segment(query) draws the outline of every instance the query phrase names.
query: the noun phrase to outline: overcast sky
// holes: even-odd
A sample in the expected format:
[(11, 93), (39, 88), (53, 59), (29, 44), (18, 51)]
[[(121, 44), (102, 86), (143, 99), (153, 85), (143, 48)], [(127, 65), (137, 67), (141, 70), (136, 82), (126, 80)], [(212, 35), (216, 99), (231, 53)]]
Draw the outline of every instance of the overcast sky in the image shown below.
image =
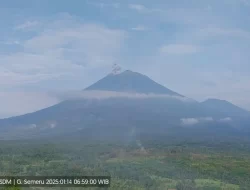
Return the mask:
[(12, 116), (34, 111), (57, 103), (58, 99), (50, 92), (77, 90), (84, 88), (103, 77), (110, 72), (113, 63), (119, 64), (122, 68), (139, 72), (147, 75), (154, 80), (175, 91), (191, 98), (201, 101), (207, 98), (214, 98), (225, 99), (250, 111), (250, 0), (132, 0), (123, 1), (95, 0), (24, 0), (20, 1), (14, 0), (0, 0), (0, 118)]

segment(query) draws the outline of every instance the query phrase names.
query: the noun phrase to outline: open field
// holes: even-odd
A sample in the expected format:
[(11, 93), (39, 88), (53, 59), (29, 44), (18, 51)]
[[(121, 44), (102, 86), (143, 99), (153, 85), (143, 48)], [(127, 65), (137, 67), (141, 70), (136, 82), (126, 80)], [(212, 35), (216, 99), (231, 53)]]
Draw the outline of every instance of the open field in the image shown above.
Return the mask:
[(157, 190), (168, 189), (184, 190), (188, 189), (193, 190), (237, 190), (250, 189), (250, 154), (248, 145), (243, 143), (234, 144), (226, 143), (206, 143), (202, 142), (192, 143), (161, 144), (156, 142), (131, 142), (130, 144), (86, 142), (82, 143), (76, 142), (35, 142), (25, 141), (18, 142), (2, 141), (0, 149), (0, 160), (1, 176), (32, 176), (36, 175), (47, 176), (54, 176), (58, 175), (62, 176), (89, 175), (110, 175), (112, 178), (110, 189), (123, 189), (134, 190), (153, 189)]

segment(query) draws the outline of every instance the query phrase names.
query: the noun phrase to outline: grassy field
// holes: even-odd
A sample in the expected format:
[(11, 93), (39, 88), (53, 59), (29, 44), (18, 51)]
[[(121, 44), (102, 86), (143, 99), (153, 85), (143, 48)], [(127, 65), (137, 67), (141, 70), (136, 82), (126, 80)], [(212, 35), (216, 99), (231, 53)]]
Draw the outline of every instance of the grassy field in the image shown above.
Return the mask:
[[(52, 142), (12, 142), (2, 141), (0, 149), (0, 176), (31, 176), (36, 175), (47, 176), (54, 176), (58, 175), (62, 176), (107, 175), (112, 177), (110, 189), (115, 190), (119, 189), (136, 190), (152, 189), (153, 190), (235, 190), (250, 190), (250, 154), (248, 145), (241, 143), (231, 145), (227, 143), (196, 143), (158, 144), (154, 142), (136, 142), (128, 144), (108, 143), (94, 143), (62, 142), (58, 143)], [(78, 188), (62, 188), (65, 189), (80, 189)], [(49, 188), (52, 189), (62, 189), (60, 188)]]

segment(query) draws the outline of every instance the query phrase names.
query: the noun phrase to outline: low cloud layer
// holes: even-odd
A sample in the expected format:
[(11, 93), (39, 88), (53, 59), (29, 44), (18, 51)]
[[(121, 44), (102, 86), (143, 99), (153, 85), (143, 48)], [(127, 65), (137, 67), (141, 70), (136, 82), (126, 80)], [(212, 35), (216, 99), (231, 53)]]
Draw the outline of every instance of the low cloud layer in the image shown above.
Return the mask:
[(181, 119), (181, 124), (186, 126), (198, 124), (199, 122), (199, 120), (195, 118), (185, 118)]
[(70, 99), (99, 99), (118, 98), (136, 98), (140, 99), (151, 98), (163, 98), (179, 100), (185, 102), (194, 102), (194, 100), (184, 97), (167, 95), (163, 94), (157, 94), (151, 93), (147, 94), (139, 93), (119, 92), (111, 91), (103, 91), (93, 90), (89, 90), (87, 91), (81, 91), (83, 92), (77, 91), (73, 92), (61, 93), (56, 93), (56, 96), (63, 100)]
[(233, 119), (229, 117), (223, 118), (216, 120), (214, 118), (210, 117), (202, 117), (200, 118), (184, 118), (180, 119), (181, 123), (181, 125), (186, 126), (192, 126), (200, 123), (211, 122), (217, 121), (220, 122), (231, 122), (232, 120)]
[(194, 100), (183, 97), (174, 96), (158, 94), (149, 94), (129, 93), (125, 92), (103, 91), (78, 91), (56, 92), (43, 93), (41, 92), (28, 92), (20, 91), (18, 92), (0, 92), (0, 119), (15, 116), (21, 115), (39, 110), (56, 104), (62, 101), (70, 99), (98, 99), (100, 100), (112, 98), (131, 98), (136, 99), (157, 98), (170, 99), (175, 100), (179, 100), (185, 102), (192, 102)]
[(181, 120), (181, 124), (185, 126), (188, 126), (197, 124), (203, 122), (211, 122), (215, 120), (211, 117), (203, 117), (201, 118), (182, 118)]
[(231, 122), (232, 120), (232, 118), (228, 117), (224, 118), (223, 118), (218, 121), (222, 122)]
[(50, 96), (50, 95), (46, 93), (30, 92), (0, 92), (0, 106), (1, 104), (0, 111), (0, 119), (2, 118), (6, 118), (20, 115), (33, 112), (53, 105), (58, 103), (59, 101), (56, 97)]

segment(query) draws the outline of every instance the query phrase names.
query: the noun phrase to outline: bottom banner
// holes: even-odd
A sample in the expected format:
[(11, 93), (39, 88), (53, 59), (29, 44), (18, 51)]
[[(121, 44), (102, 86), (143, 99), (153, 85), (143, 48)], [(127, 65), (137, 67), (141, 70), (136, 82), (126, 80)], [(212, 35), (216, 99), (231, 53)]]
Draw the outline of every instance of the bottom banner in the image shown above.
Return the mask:
[(111, 178), (110, 176), (60, 176), (30, 176), (19, 176), (21, 177), (14, 176), (16, 177), (7, 176), (1, 177), (0, 175), (0, 187), (3, 186), (9, 186), (30, 187), (108, 187), (110, 186)]

